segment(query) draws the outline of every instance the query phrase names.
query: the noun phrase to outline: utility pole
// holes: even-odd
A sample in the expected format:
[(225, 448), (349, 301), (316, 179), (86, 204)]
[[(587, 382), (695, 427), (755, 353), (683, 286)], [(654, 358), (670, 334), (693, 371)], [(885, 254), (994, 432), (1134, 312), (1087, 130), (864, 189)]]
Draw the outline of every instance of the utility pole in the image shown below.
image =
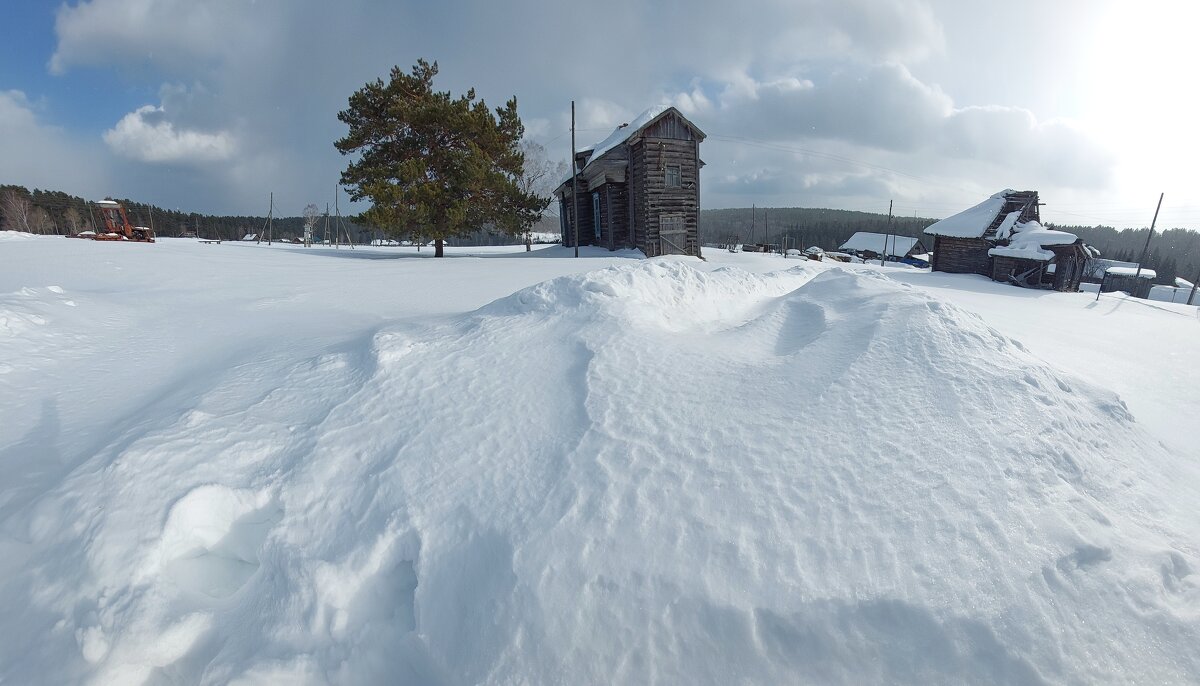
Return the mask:
[(892, 228), (891, 223), (892, 225), (893, 200), (889, 200), (889, 209), (887, 229), (888, 233), (885, 236), (883, 247), (883, 251), (880, 256), (881, 261), (880, 266), (884, 266), (884, 262), (886, 257), (888, 239), (891, 233)]
[[(271, 245), (273, 222), (273, 192), (270, 193), (270, 207), (267, 219), (264, 226), (264, 229), (266, 233), (268, 245)], [(263, 239), (263, 230), (261, 230), (255, 243), (261, 243)]]
[(752, 220), (750, 230), (748, 234), (752, 242), (754, 238), (755, 216), (755, 209), (756, 211), (755, 205), (752, 204)]
[(1197, 289), (1197, 283), (1200, 283), (1200, 273), (1194, 278), (1192, 287), (1187, 303), (1189, 305), (1193, 305), (1195, 296)]
[(576, 145), (575, 136), (575, 101), (571, 100), (571, 142), (570, 165), (572, 176), (572, 207), (570, 208), (571, 214), (573, 235), (574, 253), (575, 258), (579, 258), (579, 236), (577, 211), (579, 202), (578, 197), (577, 174), (575, 154)]
[(1160, 209), (1164, 194), (1160, 192), (1160, 197), (1154, 215), (1152, 222), (1143, 251), (1141, 255), (1135, 275), (1134, 288), (1136, 290), (1143, 264), (1147, 256), (1148, 250), (1155, 226), (1158, 214)]
[(768, 218), (768, 209), (765, 208), (764, 211), (764, 250), (769, 252), (769, 241)]

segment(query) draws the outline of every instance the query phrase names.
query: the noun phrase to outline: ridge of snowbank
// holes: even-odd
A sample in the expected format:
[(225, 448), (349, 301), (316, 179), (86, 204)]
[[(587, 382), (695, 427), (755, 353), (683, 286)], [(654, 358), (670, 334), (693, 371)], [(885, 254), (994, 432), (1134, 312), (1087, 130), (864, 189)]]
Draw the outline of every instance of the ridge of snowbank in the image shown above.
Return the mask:
[(760, 276), (730, 269), (708, 273), (664, 259), (547, 281), (445, 322), (388, 326), (358, 343), (298, 361), (281, 375), (221, 368), (180, 414), (158, 415), (114, 435), (45, 496), (0, 522), (8, 573), (0, 588), (9, 614), (0, 623), (0, 677), (14, 681), (400, 683), (1068, 682), (1185, 681), (1200, 677), (1200, 591), (1193, 490), (1167, 484), (1200, 484), (1196, 469), (1145, 435), (1116, 396), (1060, 374), (973, 315), (884, 276), (804, 267)]

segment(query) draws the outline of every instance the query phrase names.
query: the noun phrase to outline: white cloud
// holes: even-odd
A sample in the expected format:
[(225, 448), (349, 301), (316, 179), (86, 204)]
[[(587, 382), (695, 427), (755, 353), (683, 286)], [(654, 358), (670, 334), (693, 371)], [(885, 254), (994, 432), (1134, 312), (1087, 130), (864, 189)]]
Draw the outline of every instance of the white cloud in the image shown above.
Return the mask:
[(0, 183), (64, 190), (90, 195), (101, 192), (100, 180), (106, 177), (106, 166), (98, 153), (96, 144), (77, 138), (61, 128), (50, 125), (40, 119), (37, 106), (20, 90), (0, 91), (0, 135), (3, 151), (0, 155)]
[[(749, 204), (756, 193), (775, 192), (783, 203), (852, 203), (885, 192), (943, 199), (950, 189), (1016, 186), (1094, 190), (1108, 185), (1113, 163), (1107, 152), (1070, 121), (1038, 117), (1038, 107), (992, 88), (944, 90), (938, 68), (976, 56), (946, 55), (948, 37), (956, 46), (973, 12), (936, 0), (700, 0), (688, 3), (623, 0), (571, 8), (567, 16), (544, 0), (465, 0), (455, 3), (295, 0), (246, 2), (242, 0), (85, 0), (60, 7), (52, 69), (115, 68), (141, 88), (159, 86), (159, 106), (132, 111), (103, 136), (110, 149), (128, 160), (123, 180), (151, 184), (150, 200), (217, 211), (252, 211), (272, 189), (297, 206), (327, 197), (346, 161), (331, 146), (345, 130), (335, 117), (353, 91), (397, 65), (406, 70), (419, 56), (440, 62), (439, 87), (459, 93), (473, 87), (494, 106), (516, 93), (529, 135), (565, 157), (571, 99), (577, 102), (578, 145), (592, 143), (649, 105), (675, 103), (712, 137), (702, 150), (711, 182), (705, 186), (705, 206)], [(1015, 55), (1000, 45), (972, 45), (972, 49), (1003, 57), (1013, 73), (1029, 73), (1033, 52)], [(803, 149), (835, 152), (842, 160), (718, 140), (735, 135)], [(179, 182), (167, 174), (187, 175), (187, 192)], [(973, 71), (954, 63), (955, 74)]]
[(124, 116), (114, 127), (103, 134), (104, 140), (114, 152), (131, 159), (153, 163), (175, 162), (190, 163), (220, 161), (230, 159), (237, 150), (233, 135), (225, 130), (212, 133), (179, 128), (162, 117), (164, 110), (160, 107), (146, 105)]

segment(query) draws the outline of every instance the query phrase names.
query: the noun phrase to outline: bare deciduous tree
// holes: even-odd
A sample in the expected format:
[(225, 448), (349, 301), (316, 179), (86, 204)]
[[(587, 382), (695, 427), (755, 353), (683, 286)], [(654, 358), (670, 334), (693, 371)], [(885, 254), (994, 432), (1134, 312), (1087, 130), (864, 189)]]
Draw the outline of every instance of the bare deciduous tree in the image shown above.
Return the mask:
[(68, 231), (72, 234), (79, 234), (83, 221), (81, 214), (74, 206), (68, 206), (64, 213), (64, 218)]
[[(523, 172), (518, 185), (525, 192), (547, 200), (547, 209), (553, 206), (551, 200), (553, 191), (560, 179), (568, 173), (567, 163), (560, 161), (551, 161), (543, 145), (528, 139), (522, 141), (520, 148), (525, 158)], [(531, 252), (532, 234), (532, 225), (525, 235), (526, 250)]]
[(4, 228), (15, 231), (19, 231), (28, 233), (32, 232), (31, 227), (31, 220), (34, 207), (30, 199), (15, 189), (7, 189), (0, 197), (0, 210), (3, 214)]
[(305, 207), (303, 212), (304, 224), (304, 243), (306, 246), (311, 245), (314, 229), (320, 215), (320, 209), (316, 204), (310, 203)]
[(54, 233), (55, 225), (53, 220), (49, 213), (42, 207), (34, 207), (30, 213), (28, 222), (30, 232), (38, 234), (47, 234)]

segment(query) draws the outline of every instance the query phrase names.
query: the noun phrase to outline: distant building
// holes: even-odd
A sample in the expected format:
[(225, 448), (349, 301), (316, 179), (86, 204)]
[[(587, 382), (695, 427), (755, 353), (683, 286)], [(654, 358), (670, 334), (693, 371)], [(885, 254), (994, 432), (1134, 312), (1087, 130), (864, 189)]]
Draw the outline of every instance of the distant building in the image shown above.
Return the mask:
[(1139, 271), (1136, 264), (1130, 266), (1107, 266), (1100, 287), (1101, 292), (1112, 292), (1123, 291), (1134, 297), (1145, 299), (1149, 297), (1153, 282), (1157, 275), (1154, 270), (1143, 268)]
[(699, 172), (703, 164), (697, 149), (705, 134), (673, 107), (649, 109), (627, 124), (622, 124), (609, 136), (593, 146), (577, 151), (575, 156), (577, 197), (570, 176), (554, 191), (559, 202), (563, 245), (574, 246), (575, 235), (571, 220), (577, 218), (579, 244), (604, 246), (609, 249), (638, 248), (647, 256), (670, 254), (700, 255), (699, 231)]
[(838, 250), (866, 259), (879, 259), (881, 255), (886, 255), (888, 260), (898, 260), (927, 252), (923, 244), (916, 238), (893, 234), (884, 234), (868, 232), (856, 232), (844, 243), (840, 246)]
[(1077, 291), (1089, 260), (1099, 255), (1098, 251), (1086, 245), (1075, 234), (1044, 228), (1040, 222), (1038, 192), (1006, 190), (995, 194), (980, 204), (928, 226), (923, 233), (933, 238), (932, 269), (936, 271), (980, 274), (995, 280), (1033, 288), (1050, 288), (1061, 291)]

